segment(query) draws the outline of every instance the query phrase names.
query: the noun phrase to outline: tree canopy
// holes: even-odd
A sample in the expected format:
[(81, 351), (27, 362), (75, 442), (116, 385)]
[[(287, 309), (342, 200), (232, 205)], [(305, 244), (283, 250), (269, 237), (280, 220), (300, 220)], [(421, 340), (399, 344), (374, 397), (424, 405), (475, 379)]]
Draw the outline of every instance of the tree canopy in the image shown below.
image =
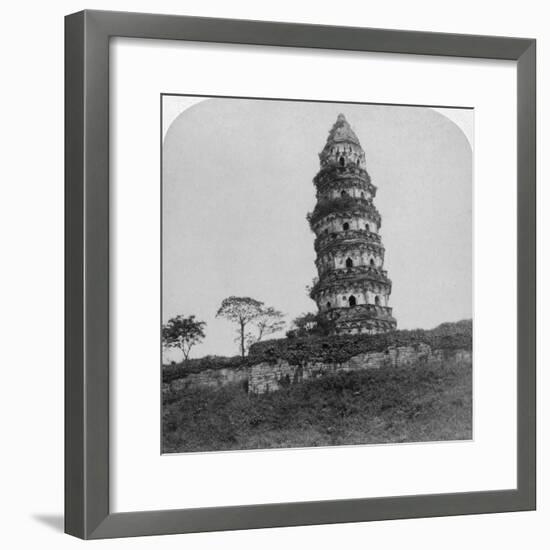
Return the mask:
[(216, 315), (218, 317), (223, 317), (237, 324), (237, 339), (242, 357), (244, 357), (249, 346), (266, 336), (274, 333), (280, 330), (284, 327), (283, 314), (272, 307), (266, 307), (264, 303), (250, 297), (240, 297), (232, 296), (224, 299)]
[(300, 315), (293, 320), (291, 330), (287, 332), (287, 337), (327, 336), (332, 332), (335, 324), (324, 316), (317, 313), (308, 312)]
[(253, 323), (255, 330), (248, 332), (245, 337), (247, 348), (249, 349), (251, 345), (262, 340), (264, 338), (282, 330), (285, 325), (283, 313), (271, 307), (262, 307), (259, 315), (255, 318)]
[(206, 326), (205, 322), (196, 320), (194, 315), (187, 317), (179, 315), (170, 319), (162, 328), (162, 340), (165, 347), (170, 348), (175, 348), (181, 350), (184, 356), (185, 361), (187, 361), (192, 347), (202, 341), (205, 336), (204, 330)]

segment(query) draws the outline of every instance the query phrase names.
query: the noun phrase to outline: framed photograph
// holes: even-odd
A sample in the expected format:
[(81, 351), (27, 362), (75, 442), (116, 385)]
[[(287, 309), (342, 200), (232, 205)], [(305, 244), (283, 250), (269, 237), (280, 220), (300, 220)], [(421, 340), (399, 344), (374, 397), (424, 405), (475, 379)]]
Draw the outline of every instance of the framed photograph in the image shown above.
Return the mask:
[(535, 509), (535, 153), (535, 40), (112, 12), (84, 11), (66, 17), (66, 532), (85, 539), (514, 511)]

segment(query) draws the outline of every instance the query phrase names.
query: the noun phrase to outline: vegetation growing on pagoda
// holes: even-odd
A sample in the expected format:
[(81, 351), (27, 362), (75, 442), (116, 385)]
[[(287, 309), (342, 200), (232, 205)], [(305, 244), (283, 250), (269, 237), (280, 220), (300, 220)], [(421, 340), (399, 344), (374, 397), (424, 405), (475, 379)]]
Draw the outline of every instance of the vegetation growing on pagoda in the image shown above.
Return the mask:
[(371, 178), (367, 171), (359, 167), (349, 163), (347, 166), (331, 165), (323, 167), (314, 179), (314, 183), (322, 185), (325, 183), (333, 183), (335, 179), (349, 179), (353, 177), (355, 181), (359, 178), (367, 184), (371, 184)]
[(378, 212), (371, 202), (366, 199), (361, 199), (348, 196), (322, 200), (317, 203), (313, 212), (307, 215), (307, 219), (312, 227), (321, 219), (331, 213), (352, 214), (366, 214), (369, 218), (375, 220), (379, 225), (380, 221), (380, 216)]

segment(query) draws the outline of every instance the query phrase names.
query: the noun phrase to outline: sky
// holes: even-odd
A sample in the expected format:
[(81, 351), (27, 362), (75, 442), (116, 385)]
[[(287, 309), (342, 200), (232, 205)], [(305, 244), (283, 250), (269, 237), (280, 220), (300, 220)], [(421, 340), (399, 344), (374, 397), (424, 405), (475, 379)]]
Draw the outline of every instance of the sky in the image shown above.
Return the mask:
[[(193, 315), (207, 323), (205, 340), (191, 351), (191, 357), (238, 354), (234, 327), (229, 321), (214, 317), (223, 299), (232, 295), (253, 297), (284, 312), (288, 327), (294, 317), (317, 308), (305, 290), (316, 274), (312, 234), (305, 217), (315, 207), (315, 190), (312, 180), (319, 169), (319, 153), (338, 114), (343, 113), (359, 138), (366, 155), (367, 169), (378, 191), (374, 202), (382, 216), (381, 238), (386, 249), (385, 268), (394, 283), (390, 303), (399, 328), (431, 328), (443, 322), (472, 317), (472, 134), (474, 111), (417, 107), (218, 98), (202, 100), (165, 95), (163, 99), (162, 224), (163, 322), (176, 315)], [(169, 354), (166, 359), (180, 359), (178, 354)]]

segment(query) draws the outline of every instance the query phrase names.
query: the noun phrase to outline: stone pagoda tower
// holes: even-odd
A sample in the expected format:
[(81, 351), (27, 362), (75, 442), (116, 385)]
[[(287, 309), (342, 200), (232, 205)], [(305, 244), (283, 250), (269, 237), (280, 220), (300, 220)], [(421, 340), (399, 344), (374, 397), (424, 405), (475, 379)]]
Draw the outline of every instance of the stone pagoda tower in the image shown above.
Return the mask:
[(380, 238), (381, 217), (373, 203), (377, 188), (372, 183), (365, 164), (365, 154), (356, 135), (341, 113), (330, 131), (325, 147), (320, 154), (320, 170), (313, 180), (316, 187), (317, 203), (313, 212), (307, 215), (310, 226), (315, 235), (316, 266), (319, 276), (314, 280), (310, 295), (317, 304), (320, 314), (333, 321), (336, 334), (353, 334), (357, 333), (374, 334), (396, 329), (396, 321), (392, 316), (392, 310), (388, 305), (392, 284), (383, 268), (385, 251)]

